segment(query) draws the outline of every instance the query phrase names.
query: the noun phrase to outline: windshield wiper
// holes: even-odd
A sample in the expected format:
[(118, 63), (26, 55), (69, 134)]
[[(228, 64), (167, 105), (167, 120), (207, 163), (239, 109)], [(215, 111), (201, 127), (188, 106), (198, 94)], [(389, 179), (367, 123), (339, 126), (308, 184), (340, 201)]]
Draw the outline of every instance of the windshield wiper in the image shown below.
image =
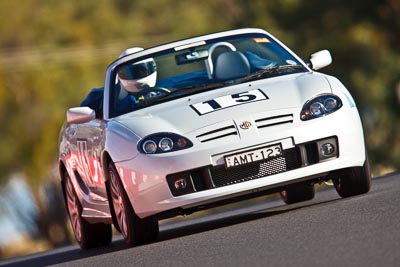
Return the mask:
[(271, 74), (275, 74), (279, 73), (283, 71), (292, 70), (305, 69), (304, 66), (300, 65), (277, 65), (264, 69), (260, 70), (250, 74), (247, 76), (241, 79), (240, 82), (248, 81), (250, 80), (257, 79), (270, 76)]
[(226, 86), (227, 83), (225, 82), (218, 82), (216, 83), (209, 83), (197, 85), (193, 85), (177, 89), (168, 94), (168, 95), (175, 94), (180, 94), (184, 95), (189, 94), (193, 92), (201, 92), (221, 87)]
[(226, 82), (219, 82), (217, 83), (210, 83), (197, 85), (193, 85), (181, 88), (171, 91), (171, 92), (160, 95), (161, 96), (156, 99), (170, 99), (176, 96), (180, 96), (180, 97), (193, 94), (194, 93), (198, 93), (203, 92), (217, 88), (221, 87), (226, 86)]

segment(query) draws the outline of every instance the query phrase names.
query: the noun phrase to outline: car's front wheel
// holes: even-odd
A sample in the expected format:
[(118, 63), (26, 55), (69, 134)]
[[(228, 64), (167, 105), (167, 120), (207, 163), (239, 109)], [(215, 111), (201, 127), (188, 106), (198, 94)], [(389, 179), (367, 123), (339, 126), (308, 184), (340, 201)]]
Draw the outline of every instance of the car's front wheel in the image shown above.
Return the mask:
[(65, 172), (63, 182), (63, 187), (65, 199), (67, 210), (71, 223), (72, 227), (76, 240), (82, 249), (87, 249), (95, 247), (108, 245), (112, 239), (112, 232), (110, 224), (99, 223), (95, 224), (91, 224), (85, 220), (82, 216), (82, 207), (77, 195), (74, 187), (70, 177), (67, 172)]
[(150, 217), (149, 218), (141, 219), (136, 215), (123, 186), (118, 173), (114, 164), (111, 161), (108, 166), (110, 182), (110, 193), (115, 219), (118, 225), (118, 227), (126, 242), (131, 246), (152, 242), (156, 240), (159, 230), (158, 221)]
[(341, 197), (344, 198), (362, 194), (369, 192), (371, 185), (371, 180), (370, 167), (369, 162), (367, 156), (365, 162), (362, 167), (357, 167), (349, 168), (344, 170), (336, 177), (332, 179), (334, 185), (336, 190)]
[(283, 201), (287, 204), (291, 204), (309, 200), (313, 199), (315, 195), (315, 189), (313, 184), (303, 183), (304, 184), (299, 184), (291, 185), (286, 188), (286, 190), (280, 192), (281, 197)]

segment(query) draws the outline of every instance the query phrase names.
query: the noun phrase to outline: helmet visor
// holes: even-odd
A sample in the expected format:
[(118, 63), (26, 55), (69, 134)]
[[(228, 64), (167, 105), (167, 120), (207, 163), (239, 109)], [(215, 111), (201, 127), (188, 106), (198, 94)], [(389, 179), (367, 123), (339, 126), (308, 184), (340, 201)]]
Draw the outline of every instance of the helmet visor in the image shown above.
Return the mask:
[(137, 63), (130, 65), (126, 65), (122, 66), (120, 70), (118, 72), (119, 77), (123, 79), (130, 80), (134, 80), (141, 79), (150, 75), (156, 71), (156, 65), (155, 63), (152, 59), (151, 61), (141, 62), (142, 63)]

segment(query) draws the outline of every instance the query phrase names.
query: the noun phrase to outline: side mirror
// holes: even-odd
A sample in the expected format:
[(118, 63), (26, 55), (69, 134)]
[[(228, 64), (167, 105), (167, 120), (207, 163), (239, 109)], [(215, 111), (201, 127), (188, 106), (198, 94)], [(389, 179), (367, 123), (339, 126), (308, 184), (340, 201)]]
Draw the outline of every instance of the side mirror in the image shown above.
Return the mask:
[(77, 124), (85, 123), (95, 119), (95, 111), (91, 109), (88, 107), (76, 107), (68, 109), (67, 114), (67, 121), (68, 123)]
[(331, 64), (332, 62), (332, 58), (330, 52), (327, 50), (323, 50), (312, 54), (310, 57), (309, 62), (310, 60), (310, 66), (313, 70), (317, 70), (327, 66)]

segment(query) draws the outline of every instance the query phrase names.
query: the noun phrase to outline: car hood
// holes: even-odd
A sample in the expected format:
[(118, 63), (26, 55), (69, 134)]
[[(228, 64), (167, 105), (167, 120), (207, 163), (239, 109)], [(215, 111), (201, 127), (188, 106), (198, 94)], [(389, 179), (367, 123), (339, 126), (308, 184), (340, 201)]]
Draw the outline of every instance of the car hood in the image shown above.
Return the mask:
[[(141, 138), (150, 134), (160, 132), (172, 132), (184, 135), (193, 131), (216, 124), (223, 126), (226, 122), (241, 118), (253, 114), (298, 108), (299, 112), (305, 102), (314, 96), (325, 93), (330, 93), (332, 92), (329, 82), (325, 75), (318, 73), (304, 73), (289, 75), (244, 83), (223, 88), (216, 89), (198, 94), (185, 97), (153, 106), (133, 112), (124, 115), (113, 119), (128, 128)], [(221, 97), (248, 92), (252, 90), (257, 90), (262, 92), (267, 97), (263, 100), (241, 104), (221, 109), (202, 115), (193, 108), (193, 105)]]

